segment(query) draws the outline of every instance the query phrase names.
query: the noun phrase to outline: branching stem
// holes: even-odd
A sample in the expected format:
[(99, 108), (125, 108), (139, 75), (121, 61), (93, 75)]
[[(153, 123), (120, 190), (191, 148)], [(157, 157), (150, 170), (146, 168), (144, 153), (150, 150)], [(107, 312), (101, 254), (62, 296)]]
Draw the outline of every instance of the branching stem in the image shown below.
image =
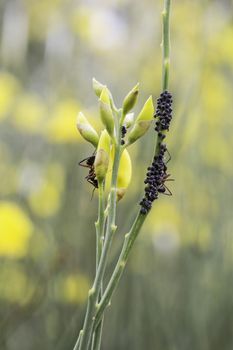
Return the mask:
[[(104, 312), (118, 284), (127, 262), (130, 253), (134, 243), (148, 214), (142, 214), (139, 212), (128, 234), (126, 234), (119, 258), (109, 282), (104, 292), (102, 291), (103, 283), (103, 278), (112, 241), (116, 227), (116, 208), (117, 196), (116, 191), (117, 177), (120, 159), (121, 154), (124, 148), (120, 146), (121, 137), (120, 126), (123, 121), (122, 110), (117, 110), (114, 104), (113, 109), (115, 114), (116, 128), (115, 150), (110, 193), (110, 197), (107, 210), (104, 213), (103, 190), (102, 184), (99, 189), (99, 211), (98, 220), (96, 224), (97, 243), (96, 250), (96, 257), (97, 265), (96, 274), (92, 288), (89, 290), (87, 307), (83, 330), (81, 330), (76, 344), (73, 350), (90, 350), (99, 350), (100, 348), (102, 323)], [(162, 87), (163, 91), (168, 89), (170, 62), (170, 43), (169, 24), (171, 0), (164, 0), (164, 8), (162, 13), (163, 23), (163, 27), (162, 50), (163, 54), (162, 67)], [(155, 147), (155, 155), (159, 154), (162, 138), (157, 136)], [(104, 230), (106, 214), (107, 218), (106, 233), (104, 239), (104, 244), (102, 239)]]
[[(116, 191), (117, 177), (120, 158), (121, 154), (120, 139), (120, 133), (118, 132), (117, 135), (117, 143), (115, 146), (115, 154), (112, 173), (112, 177), (110, 195), (109, 208), (109, 212), (106, 229), (106, 233), (103, 247), (98, 266), (96, 273), (95, 279), (92, 287), (89, 291), (88, 296), (87, 310), (84, 322), (83, 333), (81, 338), (79, 347), (75, 347), (74, 350), (88, 350), (92, 336), (98, 299), (100, 292), (103, 278), (107, 262), (108, 255), (111, 245), (113, 237), (117, 227), (115, 223), (116, 215), (116, 204), (117, 198)], [(117, 131), (120, 129), (118, 125)], [(121, 118), (118, 116), (118, 120)]]
[[(131, 250), (134, 243), (148, 214), (144, 215), (138, 213), (130, 232), (126, 234), (123, 246), (117, 263), (111, 278), (99, 303), (95, 321), (95, 327), (97, 327), (101, 319), (105, 309), (110, 301), (112, 296), (118, 285), (121, 276), (123, 272)], [(169, 75), (170, 61), (169, 53), (170, 49), (169, 26), (170, 10), (171, 0), (165, 0), (163, 14), (162, 12), (163, 20), (163, 37), (162, 44), (163, 56), (163, 60), (162, 64), (163, 70), (162, 85), (164, 91), (168, 88)], [(156, 141), (155, 148), (155, 154), (158, 154), (160, 149), (161, 139), (158, 137)]]

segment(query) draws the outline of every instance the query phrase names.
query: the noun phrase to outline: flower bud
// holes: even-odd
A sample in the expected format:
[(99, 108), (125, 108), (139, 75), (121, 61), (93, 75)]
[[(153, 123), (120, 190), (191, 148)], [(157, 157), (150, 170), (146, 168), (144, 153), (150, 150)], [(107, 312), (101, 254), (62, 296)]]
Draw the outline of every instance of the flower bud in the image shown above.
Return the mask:
[(99, 101), (101, 119), (107, 130), (110, 136), (113, 136), (114, 132), (114, 119), (111, 107), (110, 97), (109, 96), (108, 89), (105, 87), (104, 87), (101, 93)]
[(126, 114), (124, 121), (124, 124), (127, 129), (131, 127), (134, 121), (134, 114), (133, 112), (131, 113)]
[(95, 130), (86, 118), (82, 112), (79, 112), (76, 125), (78, 130), (84, 139), (89, 142), (92, 143), (95, 148), (97, 147), (99, 141), (99, 137), (96, 131)]
[(125, 194), (128, 187), (130, 183), (132, 174), (132, 170), (131, 159), (127, 150), (125, 149), (122, 154), (120, 160), (118, 173), (117, 182), (117, 200), (119, 201)]
[(152, 121), (154, 112), (154, 108), (153, 104), (152, 97), (150, 96), (144, 105), (141, 111), (135, 121), (135, 123), (128, 135), (128, 144), (131, 144), (144, 135), (149, 128)]
[[(116, 186), (117, 190), (117, 199), (118, 201), (124, 196), (129, 185), (131, 180), (132, 170), (131, 159), (127, 150), (125, 149), (122, 154), (120, 159), (118, 171), (117, 182)], [(113, 164), (115, 152), (114, 147), (112, 147), (111, 151), (111, 155), (107, 174), (105, 184), (106, 189), (109, 190), (111, 185), (111, 181)]]
[(109, 164), (110, 146), (110, 138), (108, 133), (105, 129), (101, 133), (96, 153), (94, 165), (95, 171), (96, 176), (99, 183), (100, 183), (104, 180), (107, 173)]
[(128, 93), (123, 102), (123, 115), (126, 115), (134, 106), (137, 100), (138, 95), (139, 91), (139, 83), (137, 83), (135, 87)]
[(93, 85), (93, 89), (95, 93), (99, 98), (101, 94), (103, 89), (107, 87), (106, 86), (99, 82), (94, 78), (92, 80)]

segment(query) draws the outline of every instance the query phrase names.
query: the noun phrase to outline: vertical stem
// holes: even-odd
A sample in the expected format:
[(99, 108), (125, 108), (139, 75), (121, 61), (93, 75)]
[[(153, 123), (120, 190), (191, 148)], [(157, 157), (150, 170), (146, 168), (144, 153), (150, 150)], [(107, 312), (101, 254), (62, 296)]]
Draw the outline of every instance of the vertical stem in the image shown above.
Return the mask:
[[(99, 302), (95, 320), (95, 327), (97, 326), (103, 316), (104, 311), (118, 285), (121, 276), (125, 268), (130, 252), (137, 237), (146, 218), (148, 214), (144, 215), (138, 213), (133, 225), (129, 233), (125, 235), (125, 240), (117, 263), (111, 278), (102, 297), (100, 302)], [(162, 47), (163, 57), (162, 66), (163, 70), (162, 81), (162, 87), (165, 91), (168, 87), (169, 78), (170, 58), (170, 28), (169, 24), (171, 0), (165, 0), (164, 5), (164, 9), (162, 13), (163, 21), (163, 32)], [(155, 148), (155, 154), (158, 154), (161, 144), (161, 139), (157, 137)]]
[[(81, 330), (79, 338), (73, 350), (88, 350), (93, 330), (97, 327), (103, 317), (103, 313), (115, 290), (119, 282), (121, 276), (123, 272), (131, 250), (136, 239), (147, 216), (147, 215), (138, 214), (132, 227), (129, 233), (125, 235), (125, 239), (120, 256), (108, 285), (99, 303), (97, 303), (102, 284), (102, 281), (106, 266), (108, 254), (113, 236), (116, 229), (115, 223), (116, 213), (116, 183), (120, 157), (121, 153), (120, 146), (120, 140), (119, 125), (116, 125), (117, 133), (117, 142), (115, 148), (115, 157), (113, 167), (111, 187), (110, 195), (109, 214), (106, 231), (106, 235), (102, 252), (101, 254), (97, 271), (93, 286), (89, 291), (87, 308), (83, 330)], [(162, 42), (163, 56), (163, 63), (162, 86), (163, 91), (168, 88), (170, 63), (169, 49), (170, 47), (169, 26), (170, 8), (171, 0), (164, 0), (164, 9), (162, 14), (163, 18), (163, 38)], [(158, 152), (162, 140), (158, 137), (156, 143), (156, 152)], [(93, 349), (94, 350), (98, 350), (98, 347)], [(98, 256), (100, 251), (98, 250)]]
[[(93, 330), (93, 327), (98, 299), (101, 288), (103, 276), (105, 271), (108, 255), (110, 249), (113, 236), (117, 228), (115, 224), (116, 214), (116, 199), (117, 201), (116, 192), (117, 176), (121, 152), (119, 127), (117, 124), (116, 128), (117, 132), (117, 142), (115, 146), (115, 154), (112, 173), (112, 177), (110, 194), (109, 213), (106, 230), (106, 234), (104, 242), (103, 248), (98, 267), (93, 285), (88, 294), (88, 300), (86, 313), (84, 323), (83, 329), (83, 333), (81, 338), (79, 347), (75, 347), (74, 350), (88, 350), (90, 343)], [(120, 118), (116, 119), (119, 120)]]
[[(96, 273), (98, 268), (98, 267), (100, 259), (102, 252), (104, 237), (104, 225), (105, 221), (104, 208), (104, 183), (102, 182), (99, 186), (99, 198), (98, 215), (98, 219), (96, 223)], [(102, 332), (103, 322), (103, 317), (101, 321), (98, 325), (92, 337), (92, 343), (91, 350), (100, 350)], [(99, 298), (101, 298), (103, 293), (103, 279), (101, 282), (101, 286)]]
[(131, 228), (130, 232), (125, 235), (124, 243), (117, 263), (111, 278), (104, 293), (98, 306), (98, 310), (96, 316), (95, 322), (95, 326), (99, 326), (98, 325), (101, 319), (104, 311), (108, 304), (117, 286), (123, 272), (125, 268), (130, 252), (135, 241), (145, 220), (146, 216), (139, 213), (136, 218), (134, 223)]
[(96, 271), (97, 271), (101, 254), (102, 250), (103, 243), (104, 227), (104, 220), (105, 222), (104, 213), (104, 184), (103, 182), (99, 184), (99, 190), (98, 195), (99, 195), (98, 214), (98, 218), (96, 224), (95, 222), (96, 230)]
[(170, 16), (170, 10), (171, 0), (165, 0), (164, 5), (164, 9), (162, 13), (163, 27), (162, 45), (163, 55), (162, 70), (163, 68), (162, 79), (162, 87), (163, 91), (167, 90), (168, 88), (169, 77), (170, 63), (170, 20), (169, 22)]

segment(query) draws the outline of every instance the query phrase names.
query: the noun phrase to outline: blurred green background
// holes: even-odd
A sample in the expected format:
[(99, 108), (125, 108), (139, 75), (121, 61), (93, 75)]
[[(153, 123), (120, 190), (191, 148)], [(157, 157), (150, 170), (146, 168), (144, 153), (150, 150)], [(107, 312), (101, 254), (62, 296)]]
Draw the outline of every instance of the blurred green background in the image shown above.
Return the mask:
[[(97, 195), (91, 200), (92, 187), (84, 180), (87, 172), (77, 162), (93, 153), (93, 148), (82, 141), (75, 127), (76, 115), (81, 109), (99, 129), (97, 101), (90, 84), (93, 76), (110, 87), (118, 106), (128, 91), (139, 80), (141, 88), (138, 111), (149, 94), (159, 97), (161, 82), (161, 12), (164, 2), (153, 0), (87, 0), (0, 0), (0, 292), (0, 350), (71, 350), (84, 317), (87, 291), (94, 276), (95, 250), (95, 234), (94, 225), (97, 209)], [(103, 349), (196, 350), (233, 350), (233, 208), (232, 115), (233, 78), (233, 1), (176, 0), (172, 2), (171, 25), (171, 90), (174, 96), (174, 118), (167, 142), (173, 160), (168, 164), (175, 182), (168, 185), (173, 193), (172, 197), (161, 196), (154, 206), (136, 244), (120, 286), (105, 317)], [(130, 149), (133, 165), (133, 179), (125, 198), (119, 203), (117, 221), (119, 229), (112, 251), (111, 271), (123, 238), (139, 208), (137, 204), (142, 196), (145, 171), (153, 152), (153, 130)]]

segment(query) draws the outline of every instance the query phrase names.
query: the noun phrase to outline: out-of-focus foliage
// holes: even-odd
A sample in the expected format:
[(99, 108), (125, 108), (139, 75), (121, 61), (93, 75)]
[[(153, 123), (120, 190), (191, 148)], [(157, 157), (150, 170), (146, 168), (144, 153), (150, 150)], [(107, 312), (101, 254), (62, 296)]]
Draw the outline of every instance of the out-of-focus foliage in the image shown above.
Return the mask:
[[(162, 1), (122, 1), (1, 0), (0, 5), (0, 282), (0, 350), (71, 349), (82, 321), (87, 294), (94, 272), (95, 250), (94, 224), (97, 207), (96, 196), (91, 200), (92, 187), (84, 181), (86, 170), (78, 167), (78, 162), (93, 153), (94, 148), (84, 144), (75, 127), (77, 113), (82, 110), (98, 131), (97, 102), (90, 85), (93, 75), (110, 86), (119, 103), (130, 88), (140, 81), (141, 89), (139, 104), (150, 94), (156, 99), (160, 92), (161, 78), (161, 17)], [(113, 300), (110, 314), (106, 313), (106, 327), (104, 333), (103, 349), (200, 350), (229, 350), (233, 348), (233, 239), (232, 235), (233, 171), (232, 153), (233, 37), (233, 6), (231, 1), (176, 0), (172, 5), (171, 28), (172, 52), (170, 89), (174, 96), (174, 119), (167, 144), (172, 157), (169, 168), (175, 181), (168, 184), (174, 195), (170, 198), (165, 196), (155, 203), (130, 259), (127, 271)], [(120, 229), (113, 247), (113, 257), (117, 254), (123, 234), (127, 231), (138, 208), (138, 202), (142, 193), (145, 170), (153, 151), (153, 130), (130, 150), (133, 173), (130, 187), (119, 205), (118, 225)]]

